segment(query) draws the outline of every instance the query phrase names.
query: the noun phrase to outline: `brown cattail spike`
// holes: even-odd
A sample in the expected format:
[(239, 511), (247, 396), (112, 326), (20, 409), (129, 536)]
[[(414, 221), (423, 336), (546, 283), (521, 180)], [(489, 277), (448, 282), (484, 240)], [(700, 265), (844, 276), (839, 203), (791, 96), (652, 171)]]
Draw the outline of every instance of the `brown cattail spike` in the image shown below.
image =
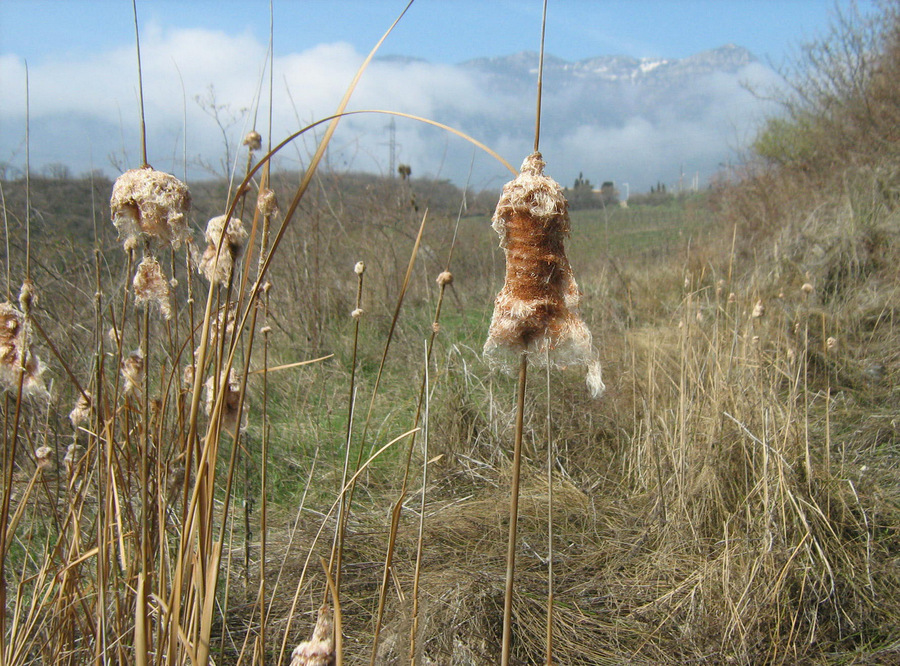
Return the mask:
[(551, 365), (587, 364), (593, 357), (591, 333), (578, 314), (580, 294), (564, 250), (564, 241), (570, 231), (568, 204), (558, 183), (543, 174), (545, 164), (538, 152), (525, 159), (518, 177), (505, 185), (493, 217), (493, 228), (498, 232), (506, 257), (506, 281), (497, 298), (485, 350), (489, 356), (505, 350), (515, 354), (528, 353), (539, 364), (549, 357)]

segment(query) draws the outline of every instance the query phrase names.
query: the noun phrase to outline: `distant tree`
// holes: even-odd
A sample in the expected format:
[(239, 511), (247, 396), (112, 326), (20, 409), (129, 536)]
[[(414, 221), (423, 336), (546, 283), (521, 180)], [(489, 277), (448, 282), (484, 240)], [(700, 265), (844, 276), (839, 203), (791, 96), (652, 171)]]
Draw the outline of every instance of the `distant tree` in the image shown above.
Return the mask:
[(593, 186), (589, 180), (584, 177), (581, 171), (575, 180), (571, 190), (566, 192), (570, 207), (575, 210), (591, 208), (595, 207), (599, 204), (599, 200), (593, 191)]
[(49, 178), (57, 180), (68, 180), (71, 176), (70, 168), (66, 165), (58, 162), (54, 162), (45, 165), (41, 170), (41, 174)]
[(619, 193), (615, 186), (614, 182), (610, 181), (606, 181), (601, 185), (600, 194), (600, 198), (603, 205), (617, 205), (619, 200)]

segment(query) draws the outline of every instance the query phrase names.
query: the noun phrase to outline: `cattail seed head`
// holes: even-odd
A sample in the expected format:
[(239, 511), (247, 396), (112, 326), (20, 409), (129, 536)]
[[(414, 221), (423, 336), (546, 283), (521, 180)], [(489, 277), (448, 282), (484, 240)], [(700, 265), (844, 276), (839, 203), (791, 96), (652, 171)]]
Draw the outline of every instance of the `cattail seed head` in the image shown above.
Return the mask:
[(735, 303), (737, 299), (735, 293), (731, 292), (728, 297), (727, 302), (730, 303)]
[(484, 352), (491, 358), (504, 351), (517, 355), (524, 353), (531, 355), (537, 363), (544, 363), (551, 351), (550, 364), (558, 366), (587, 363), (592, 357), (592, 341), (590, 332), (578, 314), (580, 294), (564, 250), (564, 241), (570, 230), (568, 204), (558, 183), (543, 174), (545, 164), (539, 153), (534, 153), (524, 160), (519, 176), (505, 185), (493, 217), (493, 227), (497, 232), (506, 257), (506, 282), (497, 297)]
[(241, 220), (233, 217), (228, 220), (223, 214), (209, 220), (205, 233), (205, 237), (208, 244), (199, 262), (199, 271), (213, 284), (227, 282), (234, 266), (235, 262), (239, 259), (248, 235)]
[(37, 448), (34, 452), (38, 468), (45, 470), (51, 468), (53, 465), (53, 449), (47, 445)]
[(827, 350), (833, 350), (837, 348), (838, 342), (836, 338), (830, 336), (826, 339), (826, 343), (825, 345)]
[[(242, 422), (239, 408), (241, 383), (236, 370), (232, 367), (229, 372), (228, 378), (224, 386), (224, 395), (222, 399), (221, 422), (222, 427), (229, 432), (234, 433), (236, 428), (243, 430), (247, 425)], [(205, 410), (208, 415), (212, 415), (218, 390), (222, 388), (216, 376), (212, 374), (205, 383)], [(245, 401), (244, 412), (247, 406)]]
[(79, 395), (78, 399), (75, 406), (69, 414), (70, 421), (75, 429), (90, 419), (92, 401), (92, 395), (89, 391)]
[(78, 444), (74, 443), (67, 446), (66, 454), (63, 461), (70, 476), (73, 473), (76, 467), (83, 457), (85, 453), (85, 448)]
[(808, 282), (805, 282), (801, 287), (801, 291), (807, 296), (813, 292), (814, 288), (812, 284)]
[(140, 396), (142, 392), (142, 388), (144, 367), (144, 358), (141, 351), (138, 349), (131, 352), (128, 357), (123, 360), (122, 367), (122, 375), (125, 381), (124, 388), (125, 393), (134, 396)]
[(164, 318), (168, 320), (172, 317), (169, 286), (160, 264), (156, 258), (148, 255), (144, 257), (138, 267), (132, 283), (136, 298), (136, 303), (148, 302), (156, 302)]
[(115, 181), (110, 202), (111, 217), (126, 250), (136, 249), (140, 238), (155, 240), (160, 245), (177, 247), (189, 238), (187, 219), (191, 205), (191, 197), (187, 186), (172, 175), (147, 167), (127, 171)]
[(330, 609), (323, 605), (319, 610), (316, 624), (310, 639), (302, 642), (292, 651), (290, 666), (331, 666), (334, 662), (335, 657), (334, 650), (334, 628), (332, 616)]
[(449, 271), (444, 271), (439, 274), (436, 280), (437, 284), (442, 287), (452, 284), (453, 280), (453, 274)]
[(265, 188), (261, 188), (258, 194), (257, 201), (257, 209), (261, 215), (270, 217), (275, 215), (278, 211), (278, 204), (276, 195), (273, 189)]
[(753, 309), (752, 314), (752, 318), (762, 318), (765, 314), (765, 306), (762, 300), (758, 300)]
[(31, 351), (31, 335), (30, 326), (25, 315), (10, 303), (0, 303), (0, 386), (11, 391), (18, 391), (20, 373), (22, 373), (22, 389), (26, 396), (47, 399), (49, 395), (42, 378), (45, 367), (37, 355)]
[(261, 144), (262, 138), (260, 134), (256, 131), (252, 130), (244, 137), (243, 141), (243, 145), (247, 146), (249, 151), (255, 151), (261, 149)]
[(24, 314), (29, 314), (33, 308), (38, 302), (38, 294), (34, 286), (34, 283), (29, 279), (25, 279), (21, 286), (18, 301), (21, 309)]
[(362, 275), (365, 271), (366, 267), (364, 262), (363, 261), (359, 261), (355, 264), (354, 271), (357, 275)]
[(360, 308), (355, 308), (351, 313), (351, 317), (358, 320), (359, 319), (363, 316), (364, 312), (364, 310)]

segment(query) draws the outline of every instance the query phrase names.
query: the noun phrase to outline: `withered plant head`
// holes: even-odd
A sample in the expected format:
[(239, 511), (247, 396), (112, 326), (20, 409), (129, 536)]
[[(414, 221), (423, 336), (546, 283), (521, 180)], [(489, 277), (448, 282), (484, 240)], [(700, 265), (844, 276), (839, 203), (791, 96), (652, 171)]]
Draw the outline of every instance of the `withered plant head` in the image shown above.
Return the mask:
[(49, 469), (54, 466), (53, 453), (53, 449), (50, 447), (45, 445), (36, 449), (34, 452), (38, 468), (45, 470)]
[(239, 259), (248, 235), (241, 220), (234, 217), (228, 218), (224, 215), (220, 215), (209, 220), (205, 233), (205, 237), (208, 245), (199, 262), (199, 269), (211, 284), (227, 282), (234, 266), (235, 262)]
[(261, 145), (262, 138), (258, 131), (252, 130), (243, 138), (243, 145), (247, 146), (249, 151), (256, 151), (260, 149), (262, 144)]
[(24, 373), (22, 380), (23, 393), (28, 397), (49, 398), (49, 394), (44, 384), (42, 377), (45, 367), (39, 358), (30, 350), (30, 327), (24, 314), (10, 303), (0, 303), (0, 385), (10, 391), (18, 391), (20, 373)]
[[(224, 389), (222, 404), (221, 420), (222, 428), (234, 434), (236, 428), (245, 429), (246, 425), (242, 418), (240, 407), (240, 394), (241, 384), (236, 369), (231, 367)], [(216, 375), (211, 375), (204, 384), (205, 392), (205, 410), (208, 415), (212, 415), (219, 384)], [(243, 411), (246, 412), (247, 405), (245, 398)]]
[(122, 375), (125, 381), (124, 390), (126, 394), (137, 396), (141, 395), (142, 389), (144, 366), (144, 358), (142, 353), (139, 349), (131, 352), (128, 357), (123, 360), (122, 365)]
[(150, 255), (144, 257), (138, 267), (133, 280), (133, 286), (137, 304), (156, 302), (163, 316), (168, 320), (172, 318), (169, 283), (158, 260)]
[(257, 201), (257, 207), (260, 214), (264, 216), (271, 217), (278, 213), (278, 204), (276, 195), (273, 189), (265, 188), (261, 188), (258, 194)]
[(290, 666), (332, 666), (335, 660), (334, 643), (333, 635), (334, 627), (331, 609), (324, 604), (319, 610), (316, 624), (310, 639), (302, 642), (293, 649)]
[(75, 406), (72, 410), (69, 415), (70, 422), (72, 423), (73, 427), (77, 428), (82, 424), (88, 422), (90, 418), (92, 402), (92, 394), (89, 392), (80, 394)]
[(189, 238), (188, 217), (191, 205), (191, 197), (187, 186), (172, 175), (146, 167), (127, 171), (115, 181), (110, 202), (111, 216), (126, 250), (136, 249), (140, 240), (152, 240), (160, 245), (177, 247)]
[(505, 284), (498, 295), (484, 351), (491, 358), (517, 357), (524, 352), (540, 365), (548, 360), (553, 367), (589, 363), (593, 357), (591, 334), (578, 313), (580, 293), (565, 253), (564, 242), (570, 231), (568, 203), (559, 184), (543, 173), (545, 164), (538, 152), (525, 158), (518, 177), (505, 185), (493, 217), (493, 227), (497, 232), (506, 257)]

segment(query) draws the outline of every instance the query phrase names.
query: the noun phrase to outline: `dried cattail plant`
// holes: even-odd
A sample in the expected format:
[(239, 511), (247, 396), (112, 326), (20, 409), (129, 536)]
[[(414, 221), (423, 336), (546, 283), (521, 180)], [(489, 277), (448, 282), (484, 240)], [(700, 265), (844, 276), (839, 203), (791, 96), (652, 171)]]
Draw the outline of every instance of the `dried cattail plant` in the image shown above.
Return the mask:
[(131, 352), (128, 357), (123, 360), (122, 365), (122, 376), (125, 381), (124, 390), (127, 395), (140, 396), (142, 392), (142, 387), (144, 367), (144, 357), (141, 351), (138, 349)]
[(53, 457), (53, 449), (50, 447), (45, 445), (36, 449), (34, 453), (38, 469), (47, 470), (53, 467), (54, 462)]
[(260, 214), (269, 217), (274, 216), (278, 211), (278, 204), (276, 195), (273, 189), (265, 188), (261, 188), (258, 194), (257, 201), (257, 207)]
[(93, 397), (90, 392), (86, 392), (79, 395), (78, 399), (75, 406), (69, 414), (70, 421), (75, 429), (90, 419), (92, 401)]
[[(221, 423), (223, 428), (229, 432), (234, 433), (236, 428), (243, 430), (246, 426), (242, 419), (239, 409), (240, 405), (240, 393), (241, 385), (239, 376), (233, 367), (229, 371), (228, 379), (224, 387), (224, 395), (222, 401)], [(218, 388), (217, 378), (213, 375), (208, 378), (205, 383), (205, 410), (208, 415), (212, 415)], [(245, 400), (244, 405), (245, 413), (247, 405)]]
[(243, 138), (243, 145), (247, 146), (249, 151), (256, 151), (260, 149), (262, 144), (262, 138), (258, 131), (252, 130)]
[(228, 218), (223, 214), (209, 220), (205, 233), (205, 237), (208, 245), (199, 262), (199, 270), (212, 284), (219, 283), (226, 283), (230, 276), (235, 262), (239, 259), (247, 238), (247, 233), (241, 220), (234, 217)]
[[(503, 352), (511, 352), (517, 357), (524, 352), (537, 364), (549, 363), (556, 367), (594, 363), (593, 378), (598, 378), (599, 369), (594, 358), (591, 333), (578, 313), (580, 293), (565, 253), (564, 242), (570, 231), (568, 203), (559, 184), (543, 173), (545, 163), (536, 151), (525, 159), (518, 177), (505, 185), (493, 217), (493, 227), (497, 232), (506, 257), (506, 277), (504, 286), (498, 295), (484, 351), (489, 358), (505, 357)], [(602, 386), (595, 381), (592, 392)]]
[(172, 315), (170, 300), (170, 286), (159, 262), (156, 258), (148, 255), (144, 257), (138, 267), (132, 283), (136, 298), (136, 303), (148, 302), (156, 302), (165, 319), (171, 319)]
[(191, 197), (187, 186), (172, 175), (147, 167), (127, 171), (118, 178), (114, 184), (110, 202), (111, 216), (126, 250), (137, 248), (139, 240), (155, 240), (159, 245), (177, 247), (190, 238), (187, 218), (191, 205)]
[(335, 654), (333, 634), (334, 628), (331, 610), (324, 605), (319, 609), (317, 621), (310, 639), (302, 642), (293, 650), (291, 659), (290, 666), (333, 666), (335, 659)]
[(23, 373), (22, 384), (24, 394), (33, 397), (47, 398), (49, 395), (42, 378), (45, 367), (39, 358), (30, 350), (30, 328), (24, 314), (10, 303), (0, 303), (0, 385), (12, 391), (17, 391), (20, 373)]

